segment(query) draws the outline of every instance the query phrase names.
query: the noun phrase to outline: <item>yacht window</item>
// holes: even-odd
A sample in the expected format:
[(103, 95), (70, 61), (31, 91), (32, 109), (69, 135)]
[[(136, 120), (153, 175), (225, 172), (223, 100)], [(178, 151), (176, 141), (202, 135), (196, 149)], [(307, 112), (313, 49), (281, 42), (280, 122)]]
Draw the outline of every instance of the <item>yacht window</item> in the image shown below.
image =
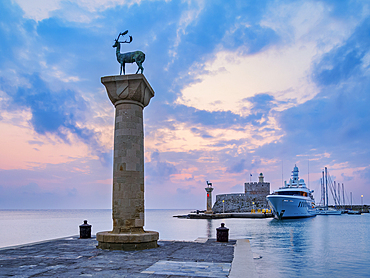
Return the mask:
[(307, 197), (307, 193), (302, 191), (285, 191), (283, 192), (278, 192), (278, 195), (284, 195), (299, 196), (303, 196)]

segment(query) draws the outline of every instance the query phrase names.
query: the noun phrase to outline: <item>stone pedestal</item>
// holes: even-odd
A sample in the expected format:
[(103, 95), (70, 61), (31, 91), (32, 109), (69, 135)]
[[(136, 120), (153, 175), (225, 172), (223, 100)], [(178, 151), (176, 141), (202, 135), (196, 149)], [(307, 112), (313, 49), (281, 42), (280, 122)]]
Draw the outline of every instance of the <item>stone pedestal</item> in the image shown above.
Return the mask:
[(154, 92), (143, 74), (128, 75), (110, 76), (102, 77), (101, 81), (106, 88), (109, 97), (116, 109), (115, 121), (114, 144), (113, 183), (113, 196), (112, 205), (113, 231), (101, 232), (97, 233), (98, 248), (114, 250), (137, 250), (157, 247), (157, 241), (159, 237), (158, 232), (148, 231), (144, 231), (144, 143), (143, 120), (143, 110), (149, 103), (150, 99), (154, 96)]
[(207, 209), (205, 213), (207, 214), (211, 214), (213, 213), (212, 208), (212, 192), (214, 188), (210, 187), (206, 187), (205, 189), (207, 193)]

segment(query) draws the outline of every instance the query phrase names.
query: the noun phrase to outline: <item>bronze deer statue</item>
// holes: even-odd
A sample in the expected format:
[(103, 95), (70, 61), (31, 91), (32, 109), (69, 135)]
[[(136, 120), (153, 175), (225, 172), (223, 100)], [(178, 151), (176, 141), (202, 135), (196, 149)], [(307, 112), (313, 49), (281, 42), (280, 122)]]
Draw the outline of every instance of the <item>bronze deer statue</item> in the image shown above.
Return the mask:
[(131, 43), (132, 39), (132, 36), (128, 36), (130, 37), (130, 41), (121, 41), (123, 42), (118, 41), (120, 36), (122, 35), (126, 35), (128, 31), (119, 34), (113, 46), (116, 50), (116, 54), (117, 60), (120, 64), (120, 74), (121, 76), (123, 70), (123, 74), (125, 74), (125, 63), (132, 63), (137, 62), (135, 63), (139, 66), (138, 67), (136, 74), (137, 74), (140, 69), (142, 74), (144, 69), (142, 63), (144, 62), (145, 58), (145, 54), (141, 51), (137, 51), (124, 53), (120, 53), (120, 44), (123, 43)]

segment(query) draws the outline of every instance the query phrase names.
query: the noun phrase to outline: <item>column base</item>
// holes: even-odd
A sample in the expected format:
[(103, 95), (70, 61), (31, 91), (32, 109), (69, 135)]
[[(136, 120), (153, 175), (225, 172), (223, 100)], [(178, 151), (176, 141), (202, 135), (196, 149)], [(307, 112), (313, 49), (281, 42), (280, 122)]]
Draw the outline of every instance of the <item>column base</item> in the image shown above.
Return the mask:
[(212, 210), (208, 211), (208, 210), (203, 213), (208, 214), (213, 214), (213, 211)]
[(128, 233), (114, 234), (109, 231), (104, 232), (100, 232), (96, 234), (96, 238), (98, 242), (97, 248), (109, 250), (122, 250), (126, 251), (139, 250), (154, 248), (158, 247), (157, 242), (159, 238), (159, 233), (154, 231), (146, 231), (143, 233)]

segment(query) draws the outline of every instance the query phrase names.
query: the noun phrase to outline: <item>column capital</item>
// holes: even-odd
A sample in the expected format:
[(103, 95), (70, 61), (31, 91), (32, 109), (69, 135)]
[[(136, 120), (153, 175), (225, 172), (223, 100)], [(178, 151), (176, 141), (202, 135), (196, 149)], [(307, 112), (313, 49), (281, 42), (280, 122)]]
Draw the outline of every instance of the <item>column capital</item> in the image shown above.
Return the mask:
[(116, 106), (123, 103), (136, 103), (144, 108), (149, 104), (150, 100), (154, 95), (154, 91), (147, 80), (143, 74), (133, 74), (129, 75), (121, 75), (109, 76), (101, 77), (101, 82), (106, 88), (108, 96), (112, 103)]

